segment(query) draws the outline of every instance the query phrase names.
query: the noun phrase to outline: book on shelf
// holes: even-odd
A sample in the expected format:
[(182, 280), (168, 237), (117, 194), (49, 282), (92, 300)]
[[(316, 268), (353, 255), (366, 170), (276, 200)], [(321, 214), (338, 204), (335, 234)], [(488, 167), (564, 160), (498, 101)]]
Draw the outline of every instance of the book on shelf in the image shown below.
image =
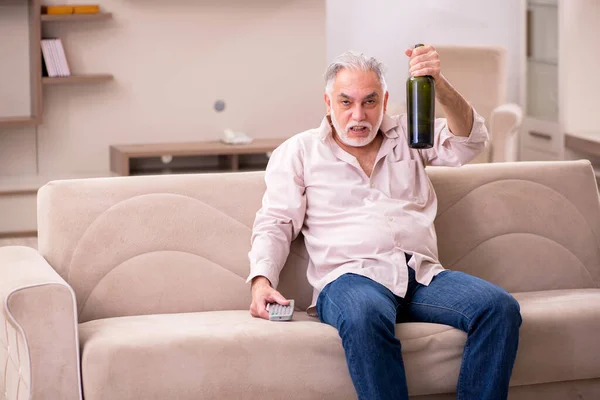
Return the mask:
[(50, 40), (46, 39), (41, 40), (42, 58), (42, 62), (45, 67), (48, 77), (54, 77), (58, 76), (57, 69), (54, 61), (54, 57), (51, 55)]
[(74, 6), (74, 14), (95, 14), (99, 13), (99, 5), (95, 5), (89, 4), (91, 5), (80, 5)]
[(89, 4), (85, 5), (42, 5), (42, 14), (53, 15), (78, 14), (95, 14), (99, 13), (99, 5), (95, 4)]
[(41, 9), (41, 13), (44, 14), (53, 15), (57, 15), (72, 14), (73, 12), (73, 6), (63, 5), (54, 5), (52, 6), (42, 5)]
[(43, 71), (43, 76), (54, 77), (67, 77), (71, 75), (70, 70), (62, 43), (61, 39), (52, 38), (41, 40)]

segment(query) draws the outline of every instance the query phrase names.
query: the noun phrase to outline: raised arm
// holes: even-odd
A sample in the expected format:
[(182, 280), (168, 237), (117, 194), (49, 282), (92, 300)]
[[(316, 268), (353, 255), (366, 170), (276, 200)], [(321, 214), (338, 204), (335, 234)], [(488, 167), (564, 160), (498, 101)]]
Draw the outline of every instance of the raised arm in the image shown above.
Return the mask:
[(414, 76), (431, 75), (435, 81), (436, 98), (445, 110), (446, 118), (436, 120), (434, 144), (433, 148), (420, 151), (426, 164), (434, 165), (459, 166), (472, 160), (484, 149), (489, 137), (483, 118), (476, 113), (472, 107), (441, 73), (440, 60), (438, 53), (433, 46), (429, 45), (406, 50), (405, 54), (410, 57), (409, 73)]
[(473, 125), (473, 109), (468, 103), (441, 73), (435, 82), (436, 98), (443, 107), (446, 117), (449, 130), (455, 135), (467, 137), (470, 135)]

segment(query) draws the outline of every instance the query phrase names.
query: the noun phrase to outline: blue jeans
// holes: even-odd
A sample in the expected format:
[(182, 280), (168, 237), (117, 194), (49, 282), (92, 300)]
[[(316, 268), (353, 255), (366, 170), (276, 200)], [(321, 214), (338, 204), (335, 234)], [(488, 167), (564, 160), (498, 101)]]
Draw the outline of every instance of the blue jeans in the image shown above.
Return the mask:
[(450, 325), (466, 332), (468, 336), (464, 349), (457, 389), (457, 400), (486, 400), (507, 399), (509, 382), (518, 347), (519, 329), (522, 322), (518, 303), (509, 293), (499, 287), (480, 279), (461, 272), (446, 270), (437, 275), (428, 287), (416, 282), (413, 269), (409, 268), (408, 294), (403, 298), (397, 296), (384, 286), (368, 278), (356, 274), (346, 273), (324, 287), (317, 300), (317, 310), (320, 320), (336, 328), (341, 338), (350, 374), (360, 400), (376, 400), (409, 399), (401, 350), (401, 344), (395, 335), (395, 323), (400, 322), (426, 322)]

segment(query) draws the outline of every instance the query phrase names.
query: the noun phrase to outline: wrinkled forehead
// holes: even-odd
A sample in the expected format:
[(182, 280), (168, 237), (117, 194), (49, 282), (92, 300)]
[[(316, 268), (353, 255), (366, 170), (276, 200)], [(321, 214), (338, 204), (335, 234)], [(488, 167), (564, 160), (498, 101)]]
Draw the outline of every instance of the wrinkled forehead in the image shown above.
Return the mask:
[(337, 97), (341, 95), (355, 99), (361, 99), (374, 94), (378, 97), (383, 96), (383, 88), (378, 76), (374, 71), (366, 71), (354, 69), (342, 69), (337, 74), (332, 89), (332, 95)]

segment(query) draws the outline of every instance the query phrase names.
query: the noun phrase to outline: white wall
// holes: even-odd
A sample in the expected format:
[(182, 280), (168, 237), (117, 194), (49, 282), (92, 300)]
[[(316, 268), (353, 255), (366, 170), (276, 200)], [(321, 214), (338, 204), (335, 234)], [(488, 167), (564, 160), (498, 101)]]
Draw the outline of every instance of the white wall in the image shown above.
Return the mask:
[(0, 117), (22, 117), (31, 115), (31, 107), (29, 63), (29, 44), (28, 11), (27, 2), (18, 0), (2, 0), (0, 4)]
[[(73, 73), (113, 73), (115, 78), (113, 82), (97, 85), (45, 86), (43, 124), (37, 128), (0, 130), (0, 155), (19, 154), (16, 158), (0, 157), (0, 175), (26, 175), (36, 171), (36, 161), (41, 175), (48, 176), (104, 172), (109, 170), (109, 144), (217, 140), (225, 128), (246, 132), (253, 137), (286, 137), (318, 125), (323, 115), (322, 94), (322, 76), (326, 63), (325, 32), (325, 0), (199, 0), (99, 0), (102, 9), (113, 13), (112, 21), (44, 23), (46, 37), (61, 37)], [(215, 113), (212, 105), (219, 98), (226, 102), (225, 112)], [(0, 42), (0, 55), (8, 47), (3, 38)], [(63, 4), (66, 0), (48, 0), (44, 4)], [(0, 63), (11, 63), (3, 56)], [(74, 0), (65, 3), (81, 3)]]
[[(1, 0), (0, 5), (0, 117), (26, 117), (31, 115), (31, 99), (29, 46), (28, 9), (26, 1), (16, 0)], [(0, 176), (5, 175), (36, 174), (36, 154), (35, 129), (29, 127), (6, 130), (0, 129)]]
[[(521, 51), (521, 21), (520, 0), (421, 0), (417, 2), (386, 0), (254, 0), (250, 2), (242, 0), (173, 0), (100, 0), (101, 7), (114, 15), (113, 20), (88, 23), (46, 23), (45, 35), (62, 37), (73, 72), (111, 72), (116, 80), (107, 84), (44, 87), (44, 123), (37, 129), (0, 129), (0, 175), (41, 174), (97, 173), (108, 170), (108, 148), (110, 144), (145, 142), (202, 140), (216, 139), (225, 127), (246, 132), (255, 137), (285, 137), (318, 124), (324, 110), (322, 99), (324, 66), (336, 55), (350, 48), (378, 56), (389, 67), (387, 76), (393, 102), (404, 98), (404, 86), (407, 75), (407, 60), (402, 51), (417, 42), (440, 44), (503, 45), (508, 49), (509, 67), (508, 101), (518, 101), (520, 72), (518, 55)], [(224, 99), (228, 105), (224, 113), (215, 113), (211, 107), (216, 99)], [(3, 55), (18, 42), (12, 40), (0, 42)], [(2, 69), (17, 67), (2, 57)], [(65, 0), (48, 0), (49, 4), (63, 4)], [(19, 108), (28, 105), (25, 98)]]
[(520, 103), (520, 99), (522, 38), (522, 21), (521, 0), (421, 0), (417, 1), (373, 0), (327, 0), (327, 62), (343, 51), (352, 50), (375, 56), (386, 64), (388, 72), (386, 77), (390, 91), (390, 101), (403, 103), (405, 94), (405, 82), (408, 76), (408, 60), (403, 51), (417, 43), (475, 45), (501, 45), (507, 49), (508, 71), (507, 101)]

